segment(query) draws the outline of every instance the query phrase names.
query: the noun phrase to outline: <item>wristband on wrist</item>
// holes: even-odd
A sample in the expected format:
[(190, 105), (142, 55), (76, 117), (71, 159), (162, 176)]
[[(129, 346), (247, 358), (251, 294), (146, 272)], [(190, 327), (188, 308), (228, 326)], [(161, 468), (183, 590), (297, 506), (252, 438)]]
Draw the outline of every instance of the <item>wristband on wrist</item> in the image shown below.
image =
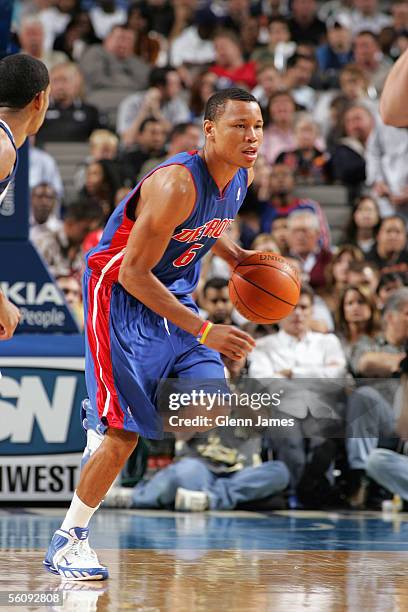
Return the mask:
[(198, 336), (197, 334), (197, 339), (200, 344), (204, 344), (209, 332), (214, 324), (209, 321), (205, 321), (199, 331)]

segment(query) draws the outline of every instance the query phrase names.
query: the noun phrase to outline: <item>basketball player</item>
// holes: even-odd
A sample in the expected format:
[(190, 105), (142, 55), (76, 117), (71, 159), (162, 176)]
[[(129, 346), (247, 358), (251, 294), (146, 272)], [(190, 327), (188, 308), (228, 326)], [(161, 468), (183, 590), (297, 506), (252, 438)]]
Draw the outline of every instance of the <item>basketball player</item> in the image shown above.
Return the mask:
[[(18, 161), (18, 154), (17, 150), (24, 142), (28, 136), (35, 134), (43, 123), (49, 100), (49, 78), (47, 69), (43, 63), (36, 59), (24, 54), (9, 55), (0, 61), (0, 207), (6, 195), (8, 188), (16, 173)], [(20, 318), (19, 311), (0, 290), (0, 340), (6, 340), (12, 337)]]
[(380, 103), (380, 113), (384, 123), (397, 127), (405, 128), (408, 127), (408, 108), (405, 98), (408, 92), (408, 50), (406, 50), (392, 67), (387, 77), (382, 93)]
[(211, 248), (233, 267), (250, 254), (227, 238), (225, 231), (237, 214), (253, 176), (253, 167), (263, 135), (261, 110), (255, 98), (244, 90), (233, 88), (216, 93), (207, 101), (204, 123), (205, 143), (204, 150), (178, 154), (164, 162), (147, 175), (121, 203), (110, 218), (99, 244), (88, 256), (84, 284), (86, 332), (86, 378), (91, 407), (98, 410), (99, 423), (106, 431), (103, 441), (83, 469), (78, 487), (64, 521), (52, 538), (44, 563), (48, 570), (69, 580), (104, 579), (108, 577), (107, 568), (101, 565), (88, 543), (88, 522), (137, 444), (138, 434), (150, 438), (162, 438), (162, 424), (155, 405), (158, 380), (172, 376), (187, 379), (224, 379), (224, 369), (219, 353), (235, 360), (241, 359), (254, 347), (254, 341), (249, 335), (233, 326), (212, 324), (201, 319), (191, 296), (199, 277), (199, 260)]

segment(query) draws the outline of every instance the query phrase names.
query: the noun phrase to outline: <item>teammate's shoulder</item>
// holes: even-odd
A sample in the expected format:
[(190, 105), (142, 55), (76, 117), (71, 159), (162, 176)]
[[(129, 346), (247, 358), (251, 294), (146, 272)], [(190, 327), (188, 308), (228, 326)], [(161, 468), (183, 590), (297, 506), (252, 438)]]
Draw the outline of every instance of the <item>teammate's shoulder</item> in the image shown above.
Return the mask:
[(12, 173), (13, 169), (16, 159), (16, 152), (15, 148), (8, 135), (4, 130), (0, 129), (0, 181), (5, 179)]

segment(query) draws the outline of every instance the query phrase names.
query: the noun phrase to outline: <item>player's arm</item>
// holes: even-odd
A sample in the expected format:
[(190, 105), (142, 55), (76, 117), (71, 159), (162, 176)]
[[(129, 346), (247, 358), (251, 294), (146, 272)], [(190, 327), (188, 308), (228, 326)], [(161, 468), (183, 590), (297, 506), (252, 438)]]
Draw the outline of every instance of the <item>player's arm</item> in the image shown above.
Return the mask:
[[(180, 303), (174, 295), (157, 279), (152, 270), (162, 257), (176, 227), (189, 217), (195, 202), (195, 189), (190, 173), (184, 168), (177, 166), (158, 170), (142, 185), (137, 218), (130, 234), (119, 274), (119, 281), (126, 290), (149, 308), (191, 334), (198, 335), (204, 321), (190, 309)], [(248, 334), (231, 326), (223, 325), (214, 325), (208, 334), (204, 344), (234, 359), (246, 354), (252, 349), (254, 342)]]
[(408, 93), (408, 53), (407, 49), (393, 66), (389, 73), (384, 86), (380, 102), (380, 113), (384, 123), (397, 127), (408, 127), (408, 107), (406, 101), (406, 97)]
[(12, 172), (16, 159), (16, 152), (10, 140), (6, 134), (3, 129), (0, 129), (0, 180), (6, 179)]

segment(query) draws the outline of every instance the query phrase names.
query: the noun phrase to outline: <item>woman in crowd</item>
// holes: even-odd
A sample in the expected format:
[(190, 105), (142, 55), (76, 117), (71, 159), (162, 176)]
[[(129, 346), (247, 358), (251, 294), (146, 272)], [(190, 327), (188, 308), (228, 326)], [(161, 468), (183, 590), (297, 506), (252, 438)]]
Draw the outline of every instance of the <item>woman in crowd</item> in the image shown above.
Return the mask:
[(197, 123), (202, 123), (204, 115), (204, 111), (205, 105), (208, 99), (216, 90), (217, 76), (206, 69), (198, 73), (192, 84), (190, 91), (190, 98), (189, 107), (192, 113), (191, 120)]
[(324, 289), (320, 294), (326, 303), (330, 311), (334, 314), (337, 308), (340, 295), (348, 283), (348, 274), (350, 263), (354, 261), (363, 261), (364, 257), (359, 248), (350, 244), (346, 244), (339, 247), (332, 259), (326, 270), (326, 285)]
[(72, 18), (64, 31), (56, 37), (53, 46), (54, 50), (63, 51), (69, 57), (70, 61), (78, 61), (87, 47), (87, 46), (101, 43), (100, 39), (96, 36), (88, 11), (78, 11)]
[(120, 179), (117, 170), (112, 161), (108, 160), (91, 161), (86, 170), (85, 184), (80, 194), (82, 198), (90, 201), (99, 203), (102, 207), (106, 220), (107, 220), (114, 208), (115, 204), (115, 195), (120, 185)]
[(347, 358), (349, 357), (352, 346), (364, 335), (371, 337), (379, 331), (379, 314), (373, 294), (364, 287), (354, 286), (348, 286), (341, 293), (336, 314), (336, 332), (340, 338)]
[(265, 157), (269, 164), (274, 164), (277, 158), (280, 153), (290, 151), (296, 148), (296, 141), (294, 128), (296, 113), (296, 105), (294, 100), (290, 93), (286, 91), (280, 91), (271, 96), (269, 103), (269, 125), (265, 128), (263, 144), (261, 148), (261, 152)]
[(349, 222), (346, 228), (345, 233), (344, 240), (351, 244), (356, 245), (364, 254), (369, 252), (374, 246), (376, 241), (376, 237), (380, 224), (381, 219), (378, 205), (375, 199), (371, 196), (367, 195), (362, 195), (357, 201)]

